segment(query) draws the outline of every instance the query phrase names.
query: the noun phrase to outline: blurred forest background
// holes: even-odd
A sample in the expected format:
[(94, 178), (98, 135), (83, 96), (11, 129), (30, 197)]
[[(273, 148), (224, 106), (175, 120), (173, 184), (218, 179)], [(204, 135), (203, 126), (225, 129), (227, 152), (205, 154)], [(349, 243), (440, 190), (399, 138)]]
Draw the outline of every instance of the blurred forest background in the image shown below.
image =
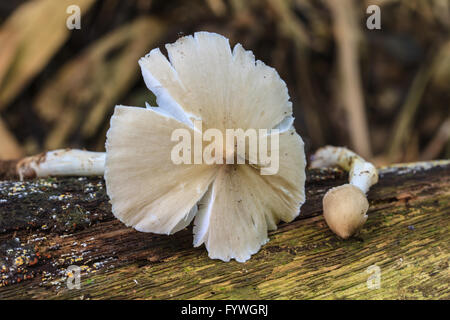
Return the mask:
[[(110, 117), (116, 104), (144, 106), (146, 100), (154, 105), (154, 97), (146, 88), (138, 68), (137, 59), (153, 48), (175, 41), (178, 37), (203, 30), (220, 33), (229, 38), (232, 46), (238, 42), (267, 64), (276, 68), (282, 78), (286, 81), (293, 104), (297, 130), (305, 141), (308, 154), (326, 144), (348, 146), (379, 165), (395, 162), (450, 158), (450, 0), (388, 0), (382, 1), (314, 0), (134, 0), (130, 1), (108, 0), (9, 0), (0, 2), (0, 159), (16, 158), (54, 148), (73, 147), (103, 151)], [(373, 3), (381, 8), (381, 30), (370, 30), (366, 27), (367, 7)], [(81, 8), (81, 30), (70, 30), (66, 27), (67, 7), (74, 4)]]

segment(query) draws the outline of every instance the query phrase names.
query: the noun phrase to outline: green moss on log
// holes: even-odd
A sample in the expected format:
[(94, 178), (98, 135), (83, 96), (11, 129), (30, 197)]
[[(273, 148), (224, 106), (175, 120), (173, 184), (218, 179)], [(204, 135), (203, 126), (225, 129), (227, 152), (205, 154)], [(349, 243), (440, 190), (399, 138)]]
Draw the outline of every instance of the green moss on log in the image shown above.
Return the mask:
[[(270, 242), (244, 264), (233, 261), (228, 263), (209, 259), (205, 248), (192, 248), (192, 229), (184, 230), (173, 236), (164, 236), (141, 233), (126, 227), (111, 215), (101, 179), (60, 178), (51, 181), (59, 187), (49, 189), (51, 195), (70, 194), (67, 200), (76, 210), (63, 210), (61, 202), (43, 203), (37, 198), (10, 196), (0, 203), (0, 215), (5, 215), (0, 222), (0, 268), (7, 252), (13, 257), (22, 257), (21, 270), (8, 270), (0, 275), (7, 275), (9, 283), (0, 288), (0, 298), (77, 299), (81, 298), (166, 299), (414, 299), (450, 299), (448, 284), (450, 225), (450, 162), (443, 161), (383, 168), (380, 173), (380, 182), (372, 188), (369, 194), (370, 208), (368, 221), (359, 236), (346, 241), (338, 239), (327, 227), (321, 215), (321, 198), (328, 188), (343, 183), (347, 176), (339, 170), (316, 170), (308, 172), (308, 200), (302, 208), (302, 214), (295, 222), (280, 225), (279, 229), (270, 234)], [(82, 267), (82, 280), (81, 289), (68, 290), (66, 284), (66, 268), (73, 263)], [(366, 270), (372, 265), (381, 268), (380, 289), (368, 289), (367, 282), (370, 275)], [(89, 199), (87, 185), (97, 185), (97, 198)], [(24, 218), (38, 215), (35, 225), (28, 225)], [(1, 182), (0, 191), (12, 188), (11, 182)], [(70, 221), (78, 221), (78, 228), (64, 227)], [(28, 187), (40, 181), (25, 182), (25, 193)], [(58, 219), (52, 219), (55, 206), (58, 210)], [(89, 224), (80, 222), (88, 213)], [(42, 201), (47, 202), (48, 195), (40, 194)]]

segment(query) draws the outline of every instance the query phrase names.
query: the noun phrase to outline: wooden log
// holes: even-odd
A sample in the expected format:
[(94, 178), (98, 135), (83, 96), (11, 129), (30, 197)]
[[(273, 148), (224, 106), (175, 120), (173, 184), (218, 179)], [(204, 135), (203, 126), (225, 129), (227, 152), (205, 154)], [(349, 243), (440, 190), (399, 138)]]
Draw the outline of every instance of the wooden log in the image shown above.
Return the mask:
[[(307, 202), (301, 207), (301, 215), (292, 223), (279, 225), (278, 230), (270, 233), (270, 241), (246, 263), (227, 262), (209, 259), (204, 247), (192, 248), (192, 227), (171, 236), (140, 233), (116, 220), (111, 213), (102, 178), (50, 178), (25, 181), (0, 181), (0, 299), (106, 299), (111, 298), (134, 299), (397, 299), (449, 299), (450, 187), (450, 161), (429, 162), (397, 165), (380, 169), (380, 182), (369, 191), (369, 219), (359, 236), (345, 241), (338, 238), (329, 230), (321, 214), (321, 199), (328, 188), (345, 183), (347, 174), (337, 169), (311, 170), (307, 172)], [(81, 266), (81, 289), (67, 289), (67, 268), (72, 265)], [(379, 271), (379, 288), (371, 282), (377, 267)]]

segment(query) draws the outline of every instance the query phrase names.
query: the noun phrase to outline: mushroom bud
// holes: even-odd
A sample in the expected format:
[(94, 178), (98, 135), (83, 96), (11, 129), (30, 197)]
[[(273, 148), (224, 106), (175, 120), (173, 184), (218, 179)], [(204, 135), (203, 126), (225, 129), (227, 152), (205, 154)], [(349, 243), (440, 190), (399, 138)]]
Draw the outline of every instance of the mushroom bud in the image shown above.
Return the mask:
[(366, 215), (369, 205), (368, 201), (364, 193), (359, 188), (349, 184), (346, 184), (330, 189), (325, 195), (323, 199), (323, 214), (326, 221), (331, 230), (341, 238), (346, 239), (355, 234), (360, 230), (366, 221), (368, 216)]
[(371, 186), (378, 182), (378, 173), (374, 165), (368, 162), (355, 153), (343, 147), (327, 146), (319, 149), (313, 156), (311, 166), (312, 168), (327, 167), (337, 165), (345, 170), (349, 171), (349, 184), (345, 184), (331, 189), (326, 193), (323, 199), (323, 214), (326, 221), (331, 230), (341, 238), (346, 239), (358, 233), (368, 218), (366, 214), (369, 205), (366, 194)]

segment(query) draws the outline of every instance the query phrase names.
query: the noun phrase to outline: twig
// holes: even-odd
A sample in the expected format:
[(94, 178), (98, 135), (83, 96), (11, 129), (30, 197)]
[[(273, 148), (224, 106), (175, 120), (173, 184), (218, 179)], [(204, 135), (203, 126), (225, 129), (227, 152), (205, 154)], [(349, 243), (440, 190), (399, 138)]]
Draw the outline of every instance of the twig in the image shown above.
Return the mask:
[(439, 156), (440, 152), (444, 149), (446, 144), (450, 141), (450, 118), (449, 116), (439, 128), (436, 135), (433, 138), (428, 144), (423, 151), (420, 156), (421, 161), (434, 159)]
[(401, 148), (410, 134), (413, 121), (416, 114), (426, 88), (432, 76), (435, 71), (441, 56), (444, 46), (443, 46), (433, 58), (431, 62), (427, 62), (422, 65), (415, 77), (410, 88), (407, 96), (399, 114), (395, 122), (391, 136), (393, 137), (388, 148), (388, 157), (391, 162), (399, 160), (401, 153)]
[(305, 28), (301, 21), (297, 19), (290, 9), (288, 1), (268, 0), (268, 3), (273, 9), (279, 17), (281, 22), (281, 25), (284, 31), (289, 36), (296, 42), (300, 42), (300, 45), (304, 47), (311, 47), (311, 42)]
[(356, 152), (369, 159), (372, 155), (365, 110), (364, 101), (361, 84), (358, 54), (358, 46), (359, 38), (357, 22), (357, 18), (354, 12), (354, 4), (352, 0), (343, 0), (339, 1), (333, 0), (328, 0), (327, 2), (334, 19), (334, 30), (337, 46), (337, 50), (339, 73), (339, 82), (342, 86), (341, 95), (341, 99), (346, 112), (352, 147)]

